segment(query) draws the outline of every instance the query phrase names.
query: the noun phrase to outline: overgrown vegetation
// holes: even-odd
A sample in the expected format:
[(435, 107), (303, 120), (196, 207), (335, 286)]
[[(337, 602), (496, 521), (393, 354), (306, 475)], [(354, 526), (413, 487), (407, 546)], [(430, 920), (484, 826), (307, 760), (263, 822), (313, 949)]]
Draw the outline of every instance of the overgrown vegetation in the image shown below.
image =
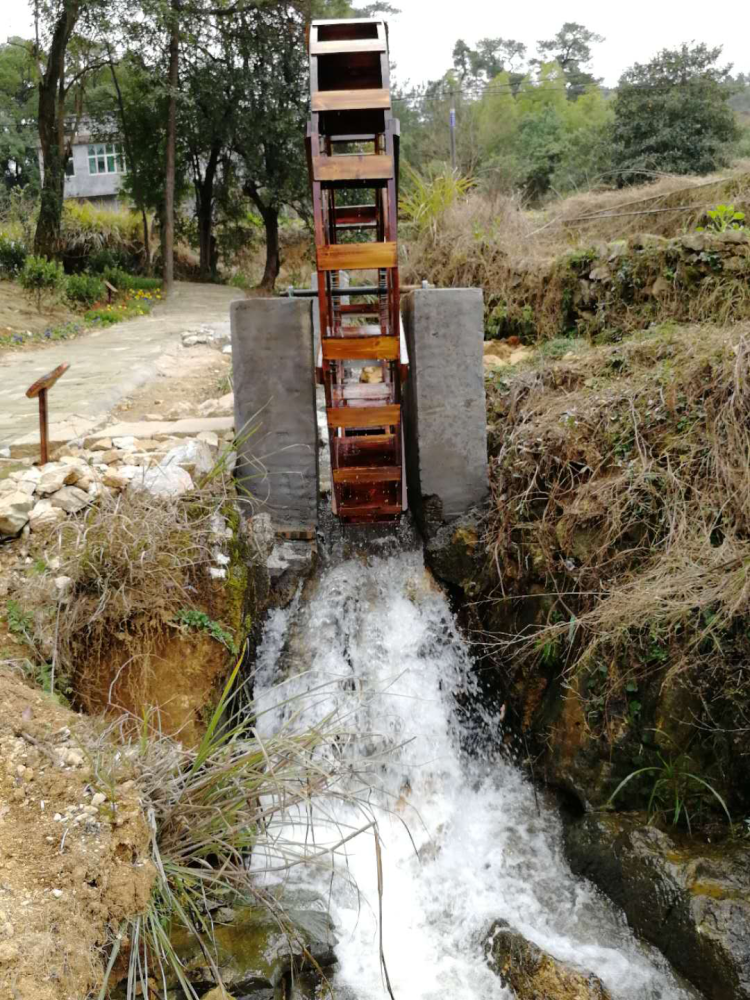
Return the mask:
[[(495, 379), (490, 388), (493, 508), (487, 535), (492, 568), (487, 567), (485, 623), (502, 653), (506, 682), (520, 700), (526, 722), (581, 747), (573, 765), (591, 800), (604, 804), (616, 786), (624, 803), (645, 802), (641, 783), (618, 784), (634, 770), (660, 766), (656, 752), (668, 762), (691, 757), (688, 770), (725, 800), (732, 814), (750, 811), (747, 767), (750, 733), (747, 667), (750, 656), (750, 390), (748, 384), (750, 341), (747, 326), (684, 328), (665, 323), (611, 346), (580, 350), (555, 362), (542, 358), (526, 371)], [(567, 709), (561, 714), (557, 677), (564, 678)]]

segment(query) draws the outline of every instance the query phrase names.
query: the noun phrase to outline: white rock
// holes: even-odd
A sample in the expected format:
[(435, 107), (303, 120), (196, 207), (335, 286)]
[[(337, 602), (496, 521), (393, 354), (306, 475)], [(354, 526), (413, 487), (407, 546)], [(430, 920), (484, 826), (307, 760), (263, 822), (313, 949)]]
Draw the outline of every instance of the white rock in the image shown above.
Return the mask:
[(205, 443), (211, 447), (218, 449), (219, 443), (218, 435), (212, 431), (202, 431), (197, 436), (197, 440)]
[(205, 416), (230, 415), (234, 412), (234, 394), (230, 392), (219, 398), (207, 400), (198, 407), (200, 415)]
[(76, 513), (90, 504), (91, 499), (86, 491), (81, 489), (76, 486), (66, 486), (51, 497), (51, 503), (53, 507), (61, 509), (69, 514)]
[(131, 451), (136, 448), (136, 439), (132, 436), (116, 437), (111, 441), (114, 448)]
[(11, 449), (8, 447), (2, 447), (0, 450), (0, 458), (9, 459), (11, 456)]
[(106, 451), (111, 450), (113, 446), (113, 441), (109, 438), (104, 438), (94, 442), (91, 446), (91, 450), (95, 452), (102, 451)]
[(29, 525), (32, 531), (37, 531), (60, 524), (66, 517), (64, 510), (59, 507), (53, 507), (51, 500), (47, 499), (41, 499), (35, 504), (30, 514)]
[(62, 890), (56, 888), (52, 890), (52, 894), (55, 898), (60, 899), (63, 895), (63, 894)]
[(227, 355), (231, 355), (232, 353), (232, 348), (231, 344), (228, 344), (223, 347), (222, 352), (223, 354)]
[(98, 808), (106, 803), (107, 799), (104, 793), (99, 792), (92, 795), (91, 805)]
[(164, 416), (158, 419), (179, 419), (183, 417), (191, 417), (196, 409), (194, 405), (186, 401), (181, 401), (174, 404), (165, 412)]
[(140, 474), (132, 480), (132, 488), (145, 490), (155, 496), (177, 496), (188, 492), (194, 488), (193, 480), (188, 472), (179, 465), (171, 464), (166, 466), (160, 465), (144, 470), (140, 470)]
[(107, 469), (103, 477), (102, 483), (106, 487), (119, 491), (124, 490), (129, 484), (132, 476), (126, 475), (122, 469)]
[(60, 463), (50, 463), (42, 467), (40, 477), (37, 484), (36, 492), (41, 496), (52, 494), (60, 489), (65, 485), (72, 484), (78, 476), (75, 470), (69, 466), (64, 465)]
[(24, 492), (29, 496), (33, 496), (36, 490), (36, 483), (32, 481), (22, 479), (17, 483), (16, 488)]
[(0, 494), (0, 536), (13, 536), (19, 533), (29, 521), (29, 516), (34, 504), (32, 497), (22, 489), (16, 489), (11, 492)]
[(160, 464), (163, 469), (173, 465), (183, 466), (190, 465), (199, 474), (209, 473), (214, 466), (214, 457), (210, 447), (205, 441), (190, 439), (170, 450)]
[(65, 576), (59, 576), (54, 579), (54, 584), (59, 593), (62, 594), (67, 590), (73, 581), (71, 577)]
[(32, 482), (36, 484), (40, 480), (42, 473), (38, 467), (33, 467), (17, 474), (21, 482)]

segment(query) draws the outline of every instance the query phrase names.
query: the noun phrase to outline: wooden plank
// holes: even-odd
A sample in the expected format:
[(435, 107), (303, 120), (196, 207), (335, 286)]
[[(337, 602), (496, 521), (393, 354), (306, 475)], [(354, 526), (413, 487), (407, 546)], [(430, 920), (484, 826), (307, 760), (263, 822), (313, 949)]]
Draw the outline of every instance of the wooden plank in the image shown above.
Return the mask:
[(25, 393), (28, 398), (37, 398), (41, 392), (50, 389), (56, 382), (70, 367), (69, 363), (63, 363), (56, 368), (33, 383)]
[(373, 154), (342, 154), (329, 156), (313, 156), (313, 180), (320, 182), (355, 181), (384, 181), (391, 180), (394, 175), (394, 163), (393, 156)]
[(348, 360), (383, 360), (390, 361), (399, 359), (399, 338), (394, 336), (372, 336), (370, 337), (339, 337), (323, 338), (322, 344), (323, 361)]
[[(331, 245), (317, 248), (317, 259), (318, 269), (323, 271), (342, 270), (375, 270), (383, 268), (394, 268), (398, 266), (398, 248), (396, 242), (390, 243), (368, 243)], [(344, 295), (347, 289), (343, 289)]]
[(312, 93), (311, 109), (314, 113), (319, 112), (357, 110), (388, 110), (391, 106), (390, 90), (384, 88), (370, 88), (357, 90), (341, 90), (319, 91)]
[(362, 516), (373, 518), (379, 515), (385, 515), (400, 514), (404, 511), (400, 504), (390, 504), (385, 502), (356, 505), (349, 504), (338, 506), (338, 516), (345, 517), (358, 517)]
[(345, 428), (352, 428), (361, 429), (375, 427), (395, 426), (399, 424), (401, 408), (398, 404), (379, 407), (350, 407), (328, 408), (327, 413), (329, 429)]
[(342, 206), (335, 209), (334, 219), (337, 226), (347, 225), (368, 224), (377, 222), (378, 209), (376, 205), (356, 205), (352, 206)]
[(395, 466), (371, 467), (346, 467), (334, 470), (333, 475), (334, 482), (338, 484), (352, 484), (386, 482), (401, 482), (402, 468)]
[(394, 450), (397, 442), (396, 435), (392, 434), (343, 437), (338, 437), (333, 440), (337, 452), (336, 457), (338, 462), (349, 457), (357, 458), (362, 454), (374, 454), (383, 455)]
[(310, 47), (310, 56), (316, 56), (362, 52), (386, 52), (386, 44), (384, 40), (369, 38), (367, 39), (355, 39), (332, 41), (312, 41)]

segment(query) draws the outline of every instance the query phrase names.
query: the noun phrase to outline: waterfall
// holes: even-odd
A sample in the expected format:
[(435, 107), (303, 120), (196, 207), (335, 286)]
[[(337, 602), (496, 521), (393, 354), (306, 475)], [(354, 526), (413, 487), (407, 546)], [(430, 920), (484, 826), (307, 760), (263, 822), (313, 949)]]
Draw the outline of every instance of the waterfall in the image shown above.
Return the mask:
[[(362, 788), (361, 773), (367, 772), (369, 814), (377, 818), (383, 866), (383, 951), (396, 1000), (512, 1000), (484, 959), (483, 941), (493, 920), (504, 918), (519, 932), (553, 956), (596, 974), (618, 1000), (676, 1000), (694, 995), (678, 985), (662, 956), (635, 940), (620, 912), (588, 883), (571, 875), (562, 853), (560, 823), (555, 810), (536, 800), (531, 784), (506, 754), (488, 752), (456, 704), (475, 695), (471, 658), (446, 599), (424, 567), (421, 553), (404, 552), (347, 561), (325, 571), (309, 592), (284, 610), (272, 611), (258, 659), (256, 689), (261, 736), (284, 726), (310, 726), (335, 713), (351, 736), (340, 748), (350, 764), (352, 787)], [(334, 984), (338, 996), (359, 1000), (387, 998), (379, 960), (378, 888), (373, 829), (346, 843), (336, 854), (334, 876), (299, 867), (290, 876), (300, 887), (316, 889), (329, 907), (339, 938)], [(312, 816), (287, 815), (288, 835), (307, 823), (317, 847), (365, 824), (365, 814), (357, 802), (329, 801)], [(497, 747), (502, 743), (501, 723), (495, 719)]]

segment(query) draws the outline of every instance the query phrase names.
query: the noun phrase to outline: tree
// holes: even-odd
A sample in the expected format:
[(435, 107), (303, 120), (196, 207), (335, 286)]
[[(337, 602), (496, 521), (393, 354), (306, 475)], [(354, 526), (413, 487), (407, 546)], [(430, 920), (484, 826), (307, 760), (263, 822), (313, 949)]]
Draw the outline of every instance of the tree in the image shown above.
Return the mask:
[(467, 79), (487, 82), (495, 79), (501, 72), (515, 72), (526, 57), (526, 46), (516, 40), (499, 37), (479, 39), (474, 50), (459, 38), (453, 49), (453, 65), (462, 83)]
[(37, 181), (39, 176), (34, 125), (36, 115), (37, 75), (33, 43), (19, 38), (11, 38), (7, 44), (0, 44), (0, 169), (6, 187), (26, 186)]
[(279, 217), (283, 206), (307, 197), (308, 185), (307, 167), (303, 153), (303, 144), (308, 111), (307, 56), (304, 42), (305, 20), (291, 2), (242, 12), (238, 17), (238, 22), (225, 27), (225, 48), (231, 52), (240, 94), (236, 117), (237, 127), (233, 147), (242, 160), (242, 181), (245, 192), (255, 205), (264, 223), (266, 234), (266, 258), (261, 287), (272, 290), (280, 269)]
[(601, 82), (586, 70), (592, 60), (591, 45), (603, 42), (605, 38), (575, 22), (566, 22), (552, 39), (538, 41), (537, 46), (540, 58), (537, 62), (543, 63), (556, 62), (562, 69), (569, 99), (574, 100), (585, 92), (586, 87)]
[(614, 108), (613, 153), (620, 183), (659, 173), (704, 174), (717, 169), (726, 162), (728, 145), (738, 138), (739, 131), (734, 114), (728, 103), (732, 90), (727, 86), (731, 66), (717, 66), (722, 47), (710, 48), (705, 45), (684, 45), (675, 49), (664, 49), (647, 64), (635, 64), (621, 76)]

